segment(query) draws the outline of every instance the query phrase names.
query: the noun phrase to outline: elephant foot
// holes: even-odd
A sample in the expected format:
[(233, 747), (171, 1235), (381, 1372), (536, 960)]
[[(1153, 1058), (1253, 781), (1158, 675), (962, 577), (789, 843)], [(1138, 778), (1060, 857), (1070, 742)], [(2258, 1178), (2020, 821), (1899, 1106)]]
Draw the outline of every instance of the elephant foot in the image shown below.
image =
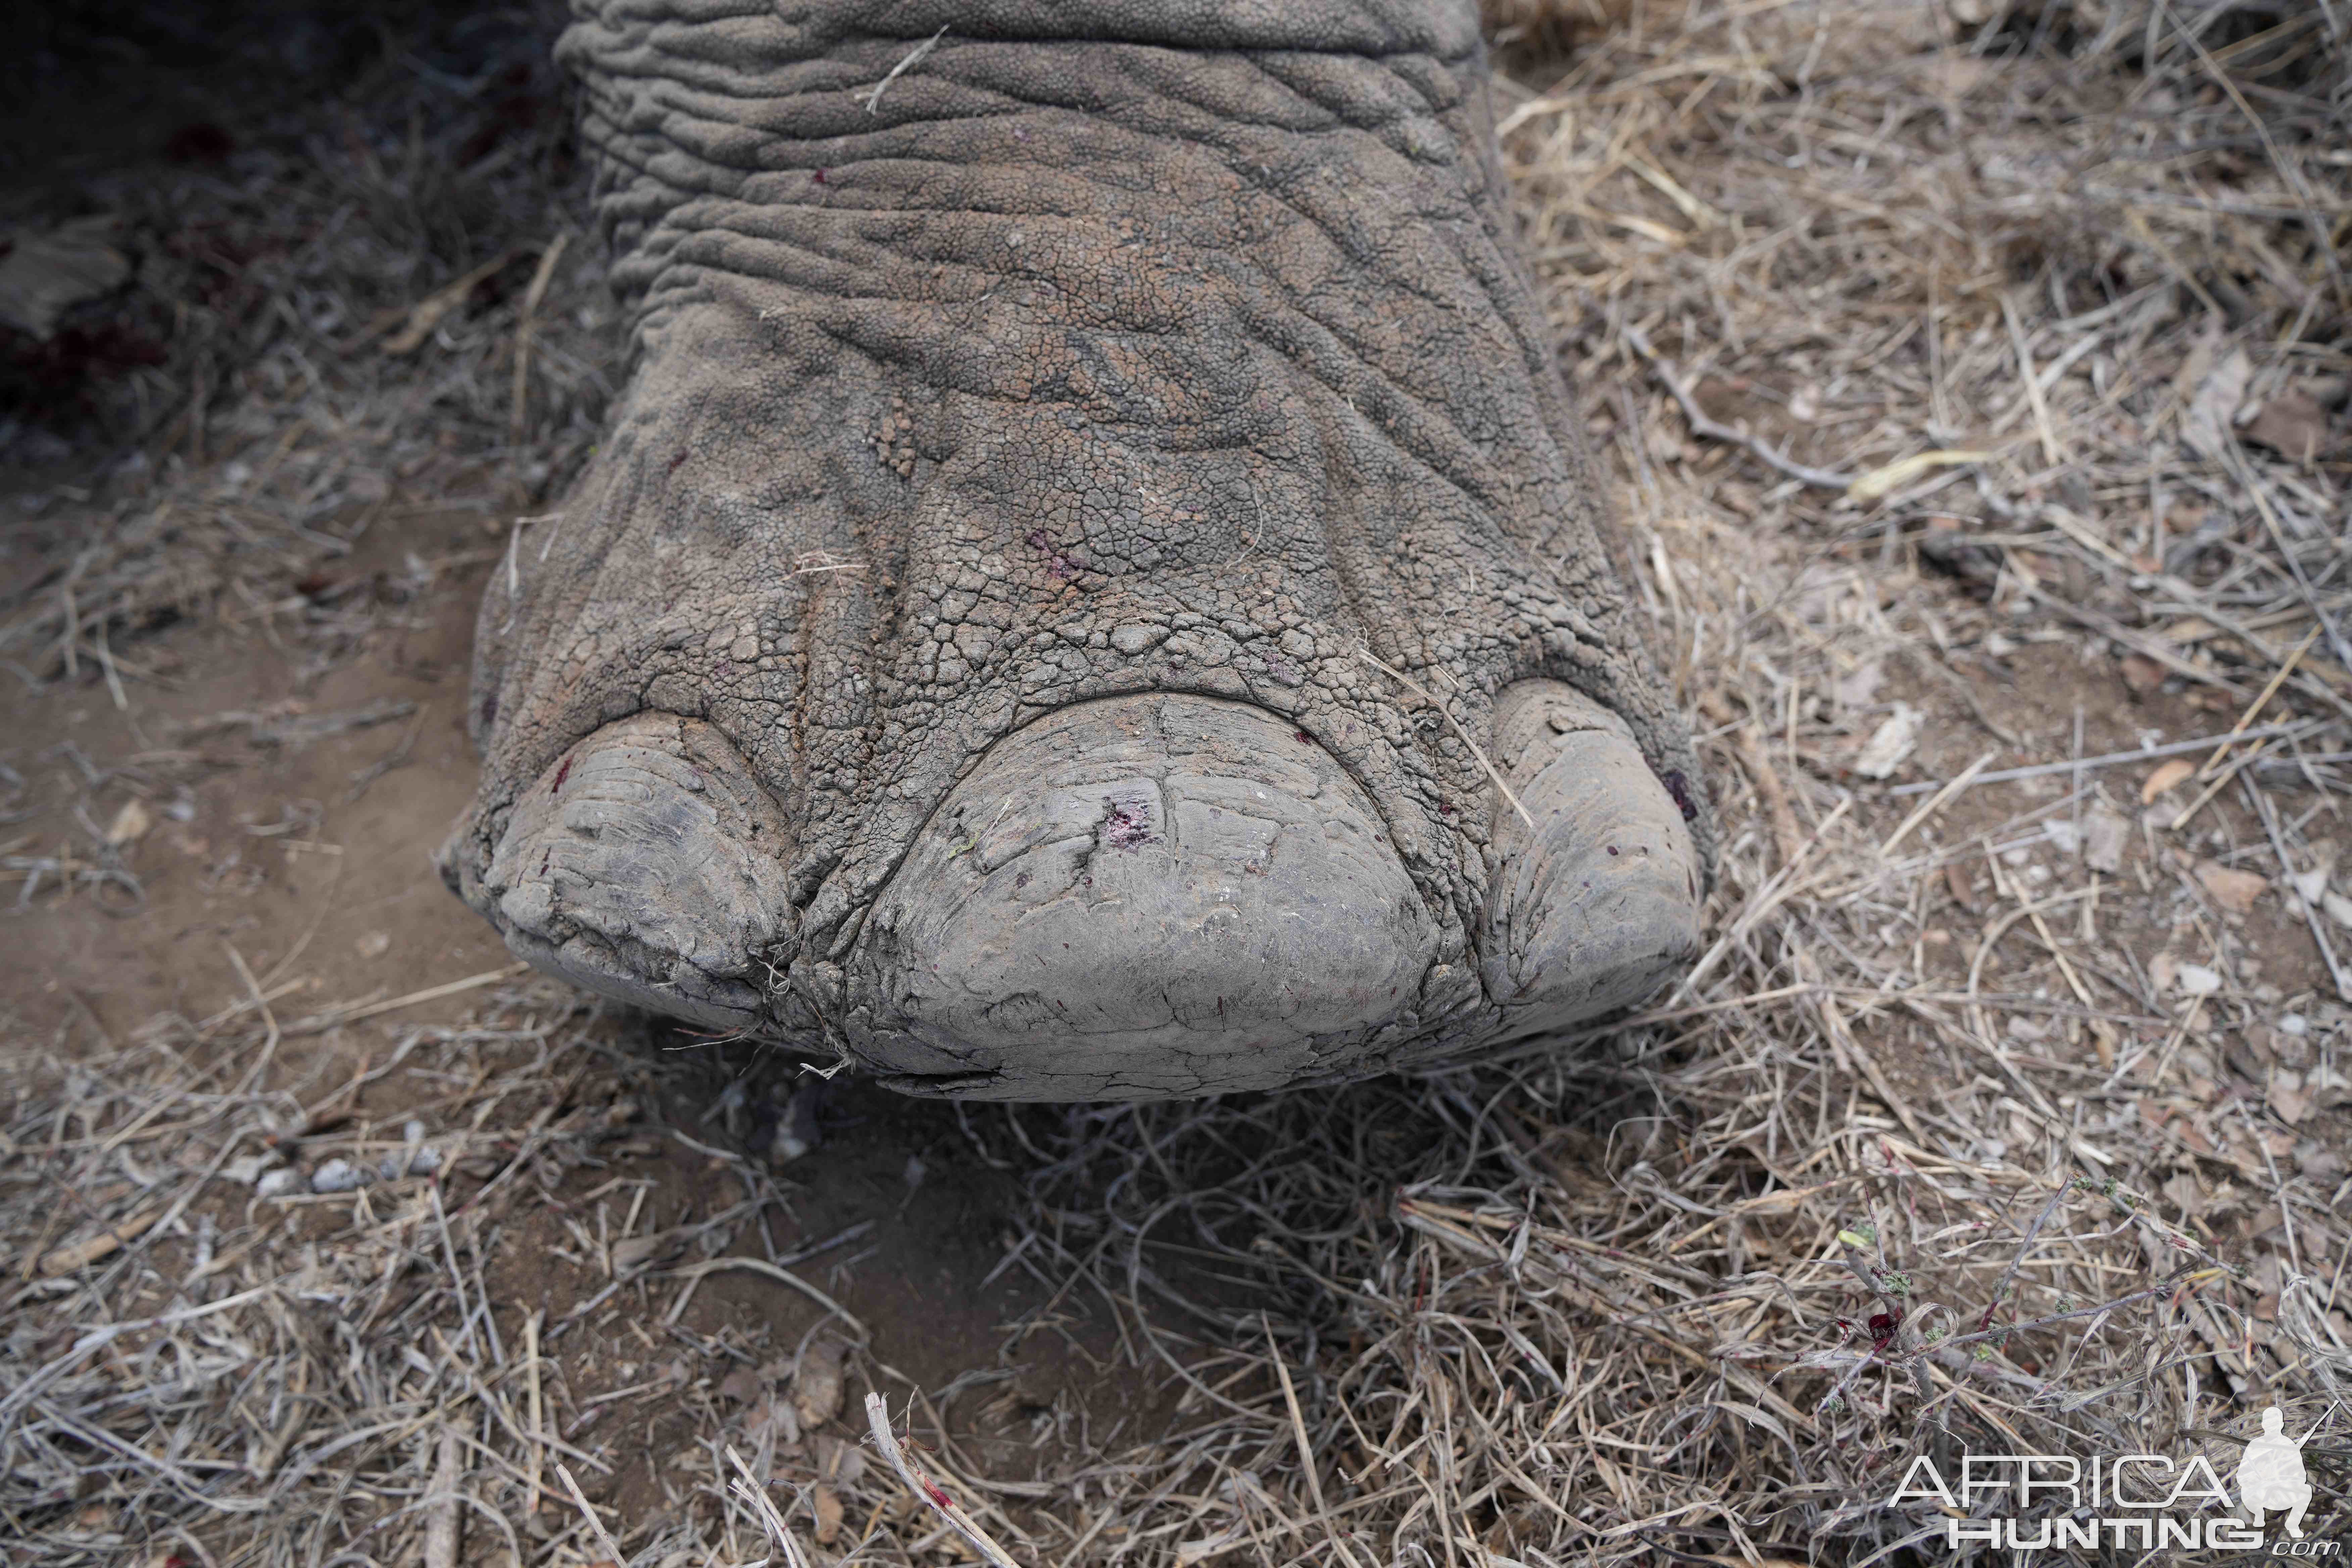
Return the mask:
[[(1019, 729), (989, 749), (930, 817), (864, 920), (844, 959), (843, 1037), (889, 1086), (915, 1093), (1029, 1100), (1166, 1098), (1354, 1075), (1350, 1065), (1477, 1007), (1483, 980), (1496, 1038), (1553, 1029), (1639, 1001), (1694, 954), (1700, 868), (1679, 810), (1615, 718), (1564, 685), (1537, 680), (1513, 689), (1497, 708), (1498, 771), (1514, 795), (1490, 801), (1496, 869), (1476, 943), (1478, 966), (1445, 963), (1444, 931), (1371, 798), (1327, 750), (1293, 724), (1247, 702), (1164, 693), (1076, 704)], [(720, 1030), (770, 1033), (779, 1017), (776, 956), (794, 923), (781, 853), (788, 836), (777, 805), (729, 742), (704, 721), (646, 713), (605, 725), (566, 751), (515, 804), (484, 872), (459, 888), (522, 958), (603, 994)]]
[(457, 864), (468, 825), (461, 824), (441, 860), (468, 902), (493, 921), (516, 956), (606, 996), (724, 1031), (755, 1028), (763, 1021), (767, 978), (761, 963), (791, 921), (777, 853), (788, 840), (778, 809), (730, 743), (706, 722), (661, 714), (641, 714), (606, 725), (572, 747), (516, 803), (487, 868), (477, 879), (464, 878)]
[[(469, 717), (484, 765), (477, 802), (443, 856), (447, 878), (521, 955), (613, 997), (850, 1061), (909, 1093), (1036, 1099), (1151, 1098), (1334, 1082), (1562, 1028), (1640, 1001), (1695, 954), (1713, 826), (1696, 763), (1583, 444), (1496, 165), (1474, 7), (1325, 7), (1291, 0), (1155, 7), (920, 5), (868, 27), (845, 5), (644, 7), (583, 0), (564, 41), (632, 335), (629, 384), (562, 511), (508, 552), (482, 603)], [(850, 89), (896, 73), (913, 38), (932, 38), (877, 110)]]

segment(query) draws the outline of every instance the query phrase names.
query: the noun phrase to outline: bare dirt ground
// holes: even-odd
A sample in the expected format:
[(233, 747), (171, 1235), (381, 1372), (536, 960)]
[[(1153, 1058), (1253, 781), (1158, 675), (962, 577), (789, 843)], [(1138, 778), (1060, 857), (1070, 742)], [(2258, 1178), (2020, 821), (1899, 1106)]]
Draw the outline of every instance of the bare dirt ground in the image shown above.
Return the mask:
[[(808, 1083), (782, 1055), (716, 1046), (520, 972), (428, 865), (472, 783), (462, 718), (474, 609), (581, 462), (621, 366), (551, 66), (552, 12), (158, 10), (101, 37), (63, 13), (12, 79), (0, 283), (49, 288), (53, 316), (0, 337), (0, 1537), (43, 1564), (913, 1563), (1382, 1564), (1945, 1560), (1936, 1504), (1887, 1499), (1919, 1454), (2209, 1454), (2224, 1477), (2265, 1404), (2309, 1428), (2315, 1535), (2345, 1529), (2352, 1307), (2339, 1299), (2352, 1190), (2352, 885), (2336, 877), (2352, 723), (2346, 498), (2352, 473), (2352, 16), (2339, 5), (1493, 5), (1506, 163), (1664, 650), (1702, 731), (1728, 841), (1699, 972), (1632, 1020), (1473, 1067), (1309, 1097), (967, 1112)], [(868, 1426), (869, 1390), (923, 1478), (909, 1485)]]

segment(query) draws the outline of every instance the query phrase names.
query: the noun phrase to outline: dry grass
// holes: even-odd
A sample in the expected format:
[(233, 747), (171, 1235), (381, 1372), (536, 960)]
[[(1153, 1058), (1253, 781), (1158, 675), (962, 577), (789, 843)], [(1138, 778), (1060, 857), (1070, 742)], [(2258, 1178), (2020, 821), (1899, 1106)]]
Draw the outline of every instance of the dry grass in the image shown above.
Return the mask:
[[(846, 1360), (933, 1447), (914, 1462), (966, 1515), (947, 1519), (873, 1453), (697, 1395), (707, 1463), (634, 1518), (571, 1489), (610, 1460), (576, 1443), (561, 1309), (534, 1319), (489, 1288), (516, 1210), (616, 1135), (611, 1107), (663, 1074), (551, 986), (502, 994), (470, 1027), (417, 1031), (348, 1016), (281, 1025), (260, 974), (245, 1005), (203, 1023), (163, 1021), (108, 1057), (19, 1046), (0, 1164), (0, 1234), (10, 1246), (0, 1413), (6, 1524), (43, 1563), (177, 1556), (183, 1563), (509, 1563), (907, 1562), (1008, 1552), (1020, 1563), (1512, 1564), (1940, 1559), (1938, 1516), (1881, 1504), (1916, 1453), (2192, 1451), (2273, 1401), (2316, 1415), (2352, 1388), (2352, 1303), (2342, 1302), (2352, 1012), (2320, 949), (2352, 944), (2330, 907), (2352, 663), (2345, 639), (2352, 51), (2345, 7), (2023, 3), (1952, 8), (1692, 3), (1596, 11), (1565, 67), (1514, 55), (1505, 152), (1682, 695), (1702, 715), (1728, 845), (1699, 972), (1630, 1025), (1470, 1068), (1328, 1094), (1156, 1107), (971, 1110), (965, 1135), (1028, 1194), (1004, 1267), (1031, 1272), (1053, 1304), (1008, 1328), (1001, 1365), (1070, 1315), (1115, 1324), (1129, 1375), (1181, 1394), (1166, 1434), (1108, 1433), (1036, 1483), (986, 1476), (851, 1321)], [(133, 678), (142, 615), (298, 565), (352, 450), (400, 452), (436, 407), (497, 476), (561, 470), (593, 400), (505, 450), (514, 310), (471, 315), (430, 373), (367, 356), (248, 390), (200, 421), (211, 451), (276, 440), (285, 459), (226, 503), (168, 462), (68, 579), (10, 611), (9, 655), (53, 679), (87, 658)], [(398, 1127), (345, 1122), (297, 1042), (328, 1030), (432, 1091), (437, 1178), (393, 1174), (348, 1194), (257, 1196), (276, 1159), (408, 1160)], [(2250, 737), (2160, 779), (2084, 744), (2131, 690), (2148, 700), (2123, 728)], [(525, 219), (367, 294), (341, 272), (352, 323), (556, 230), (520, 195)], [(694, 1231), (707, 1262), (740, 1256), (776, 1190), (762, 1168), (721, 1153), (740, 1196)], [(2344, 1528), (2345, 1420), (2311, 1449), (2328, 1532)], [(656, 1310), (703, 1277), (644, 1246), (620, 1267), (657, 1269)], [(585, 332), (567, 261), (542, 317)], [(387, 277), (427, 238), (383, 237)]]

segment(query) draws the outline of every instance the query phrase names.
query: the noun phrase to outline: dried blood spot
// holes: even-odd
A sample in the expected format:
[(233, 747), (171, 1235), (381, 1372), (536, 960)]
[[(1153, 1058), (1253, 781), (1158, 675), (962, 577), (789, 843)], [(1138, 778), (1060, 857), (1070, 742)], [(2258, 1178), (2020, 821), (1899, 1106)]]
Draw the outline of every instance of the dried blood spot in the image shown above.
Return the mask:
[(1620, 851), (1616, 846), (1607, 846), (1607, 852), (1612, 858), (1619, 856)]
[(665, 470), (666, 477), (674, 473), (687, 460), (689, 454), (688, 449), (680, 448), (670, 460)]
[(567, 779), (574, 760), (568, 755), (561, 764), (551, 787), (551, 794), (560, 792)]
[(828, 173), (825, 169), (818, 168), (812, 172), (812, 182), (822, 186), (828, 184)]
[(1301, 730), (1294, 731), (1294, 739), (1302, 743), (1313, 744), (1312, 736)]
[(1118, 849), (1132, 849), (1153, 841), (1147, 815), (1140, 807), (1121, 804), (1106, 796), (1105, 803), (1108, 812), (1102, 832), (1103, 841), (1108, 847)]
[(1669, 770), (1661, 775), (1661, 781), (1676, 805), (1685, 821), (1695, 820), (1698, 810), (1685, 775), (1680, 770)]
[(1024, 537), (1024, 542), (1032, 549), (1049, 554), (1048, 574), (1055, 581), (1066, 581), (1076, 574), (1078, 567), (1067, 555), (1055, 548), (1044, 529), (1032, 529)]

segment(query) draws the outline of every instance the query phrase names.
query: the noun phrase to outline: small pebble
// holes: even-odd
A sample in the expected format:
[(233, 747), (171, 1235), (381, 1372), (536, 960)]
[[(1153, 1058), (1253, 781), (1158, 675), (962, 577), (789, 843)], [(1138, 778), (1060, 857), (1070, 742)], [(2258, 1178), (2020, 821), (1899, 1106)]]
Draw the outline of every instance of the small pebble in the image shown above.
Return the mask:
[(365, 1177), (362, 1170), (347, 1160), (337, 1158), (325, 1162), (313, 1172), (310, 1184), (313, 1193), (327, 1194), (352, 1191), (363, 1184)]
[(299, 1179), (298, 1171), (283, 1166), (263, 1172), (254, 1184), (257, 1195), (263, 1198), (273, 1197), (288, 1191), (295, 1186)]

